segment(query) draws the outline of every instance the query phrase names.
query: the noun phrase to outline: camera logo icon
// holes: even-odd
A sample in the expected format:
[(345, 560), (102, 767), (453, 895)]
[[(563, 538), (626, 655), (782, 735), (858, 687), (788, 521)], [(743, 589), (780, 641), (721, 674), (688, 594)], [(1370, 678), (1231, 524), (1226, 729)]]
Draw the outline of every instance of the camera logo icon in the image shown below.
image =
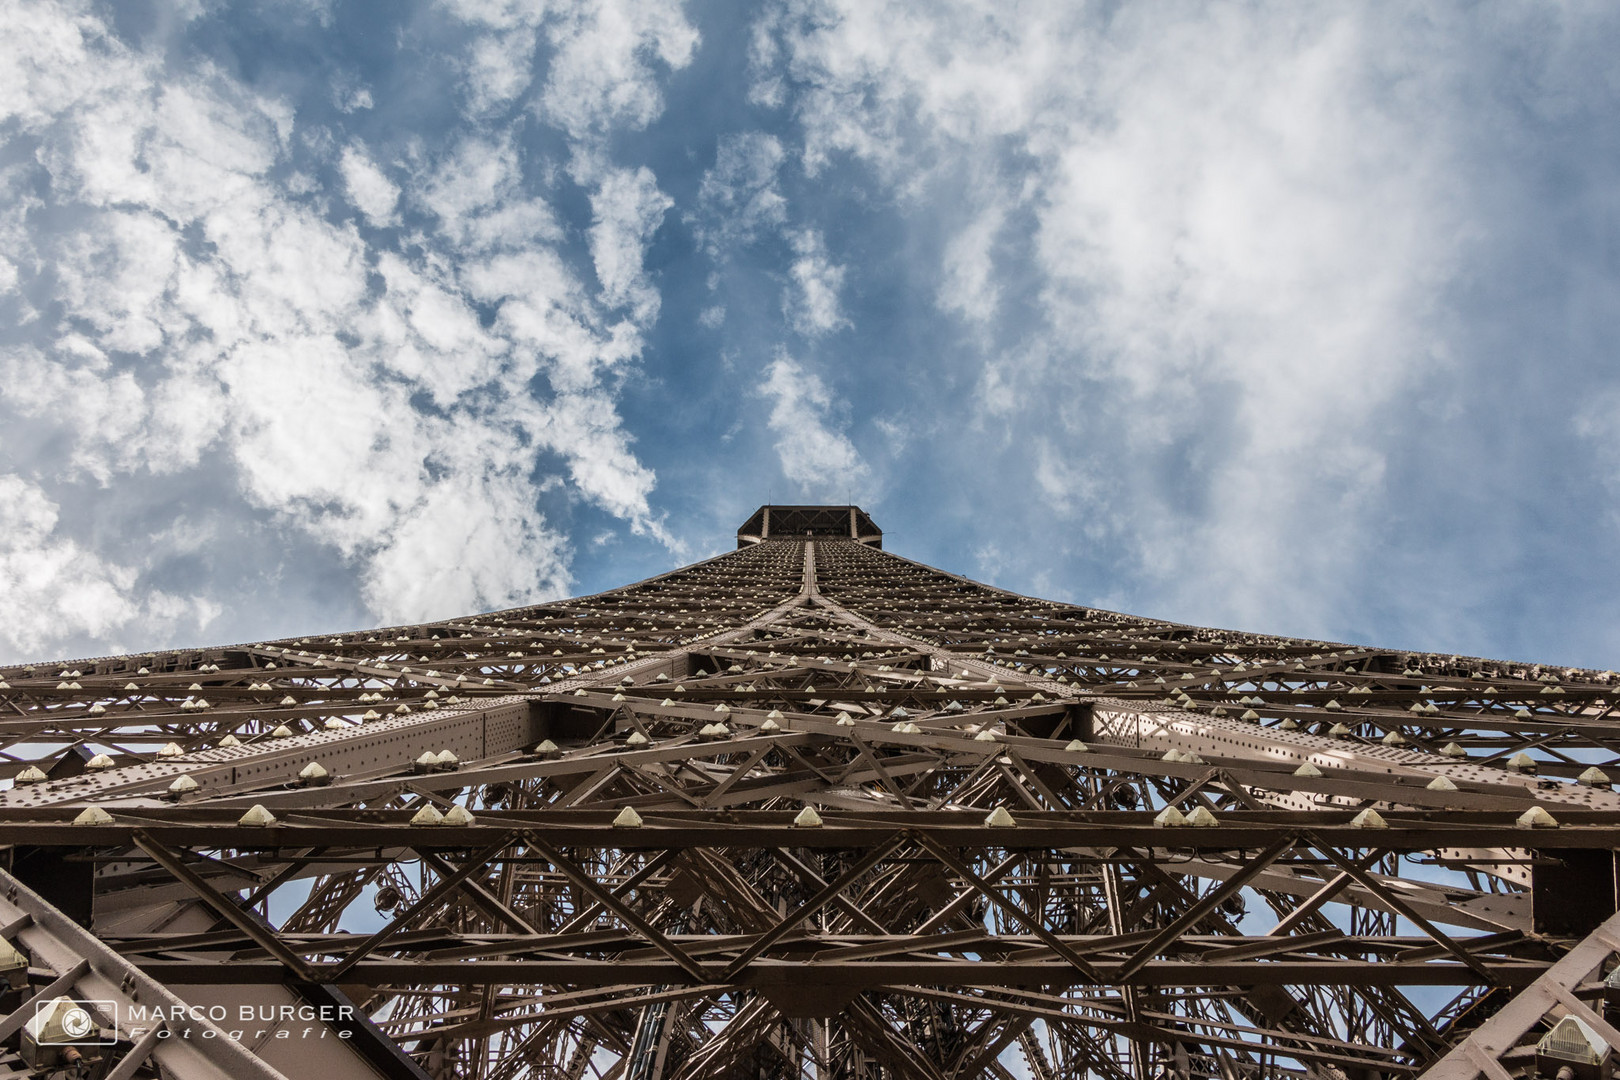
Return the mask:
[(59, 1019), (63, 1035), (69, 1040), (76, 1042), (90, 1036), (95, 1030), (94, 1020), (87, 1011), (77, 1005), (63, 1011)]
[(117, 1041), (117, 1003), (109, 1000), (81, 1000), (63, 996), (48, 1001), (35, 1003), (34, 1014), (24, 1026), (24, 1040), (42, 1048), (48, 1047), (109, 1045)]

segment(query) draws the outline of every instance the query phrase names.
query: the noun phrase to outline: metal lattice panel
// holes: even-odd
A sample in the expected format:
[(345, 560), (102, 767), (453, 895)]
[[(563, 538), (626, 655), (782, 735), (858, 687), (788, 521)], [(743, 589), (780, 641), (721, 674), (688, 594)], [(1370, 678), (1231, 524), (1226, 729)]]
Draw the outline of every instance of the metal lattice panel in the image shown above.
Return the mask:
[[(9, 845), (15, 896), (91, 927), (114, 961), (190, 1002), (352, 1002), (359, 1014), (328, 1072), (449, 1077), (1056, 1077), (1519, 1076), (1535, 1071), (1535, 1044), (1566, 1015), (1619, 1042), (1601, 997), (1620, 939), (1615, 890), (1620, 828), (1614, 674), (1216, 631), (1015, 596), (881, 552), (877, 527), (855, 507), (786, 507), (755, 513), (731, 554), (591, 598), (379, 631), (0, 670), (9, 791), (0, 792), (0, 842)], [(34, 922), (5, 932), (30, 951), (35, 986), (108, 977), (53, 967)], [(294, 1043), (255, 1051), (283, 1074), (318, 1063)], [(110, 1053), (133, 1076), (161, 1063), (127, 1039)]]

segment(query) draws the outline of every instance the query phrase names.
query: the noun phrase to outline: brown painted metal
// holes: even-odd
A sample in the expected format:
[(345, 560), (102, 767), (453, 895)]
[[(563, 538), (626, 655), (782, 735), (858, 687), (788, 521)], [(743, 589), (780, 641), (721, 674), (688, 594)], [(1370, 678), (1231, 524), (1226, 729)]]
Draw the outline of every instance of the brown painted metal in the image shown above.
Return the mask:
[[(38, 767), (48, 778), (0, 792), (0, 838), (17, 874), (84, 914), (105, 946), (182, 997), (200, 1001), (342, 992), (375, 1018), (373, 1047), (323, 1071), (359, 1075), (408, 1067), (439, 1077), (976, 1077), (1334, 1077), (1437, 1075), (1529, 1075), (1526, 1048), (1559, 1015), (1601, 1012), (1592, 989), (1612, 964), (1620, 799), (1592, 766), (1620, 778), (1614, 674), (1197, 628), (1013, 595), (885, 553), (869, 515), (847, 507), (762, 507), (738, 532), (738, 551), (600, 595), (410, 627), (0, 669), (0, 776)], [(471, 822), (413, 824), (425, 807), (471, 811)], [(271, 825), (237, 823), (255, 803), (275, 815)], [(73, 824), (92, 805), (112, 822)]]

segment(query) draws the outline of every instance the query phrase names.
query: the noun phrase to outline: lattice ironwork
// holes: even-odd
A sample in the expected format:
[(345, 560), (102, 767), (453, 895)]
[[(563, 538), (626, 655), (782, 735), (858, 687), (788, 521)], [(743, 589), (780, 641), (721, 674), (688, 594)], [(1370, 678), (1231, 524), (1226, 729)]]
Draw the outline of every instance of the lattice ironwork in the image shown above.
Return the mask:
[[(1, 669), (1, 841), (11, 853), (6, 936), (29, 956), (32, 986), (138, 1003), (140, 985), (191, 1003), (355, 1006), (341, 1038), (230, 1041), (209, 1060), (141, 1031), (103, 1053), (132, 1075), (247, 1075), (317, 1066), (345, 1075), (670, 1078), (1267, 1077), (1528, 1076), (1538, 1070), (1536, 1044), (1566, 1016), (1620, 1044), (1602, 982), (1616, 965), (1617, 745), (1614, 674), (1191, 627), (1010, 594), (885, 553), (872, 520), (856, 507), (761, 508), (740, 531), (738, 551), (598, 596), (387, 630)], [(78, 922), (95, 932), (83, 970), (57, 959)], [(12, 992), (10, 1036), (27, 1010), (27, 987)]]

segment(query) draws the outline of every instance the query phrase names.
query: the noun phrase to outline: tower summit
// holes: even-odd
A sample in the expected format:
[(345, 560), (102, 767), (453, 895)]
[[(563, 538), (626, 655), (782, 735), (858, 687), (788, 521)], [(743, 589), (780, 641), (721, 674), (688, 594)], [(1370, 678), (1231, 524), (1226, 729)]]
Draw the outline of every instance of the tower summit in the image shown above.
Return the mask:
[(802, 505), (780, 506), (766, 505), (759, 508), (738, 530), (737, 539), (739, 548), (768, 539), (847, 538), (882, 549), (882, 533), (863, 510), (855, 506), (808, 506)]
[(1620, 944), (1615, 852), (1620, 840), (1614, 674), (1198, 627), (1020, 596), (884, 552), (881, 532), (858, 507), (765, 506), (741, 527), (736, 551), (595, 596), (401, 627), (0, 668), (10, 790), (0, 791), (0, 906), (7, 1042), (40, 1075), (67, 1059), (29, 1024), (36, 1002), (81, 1001), (100, 1039), (73, 1052), (121, 1077), (392, 1077), (851, 1078), (1439, 1077), (1604, 1076), (1620, 1036), (1609, 990)]

